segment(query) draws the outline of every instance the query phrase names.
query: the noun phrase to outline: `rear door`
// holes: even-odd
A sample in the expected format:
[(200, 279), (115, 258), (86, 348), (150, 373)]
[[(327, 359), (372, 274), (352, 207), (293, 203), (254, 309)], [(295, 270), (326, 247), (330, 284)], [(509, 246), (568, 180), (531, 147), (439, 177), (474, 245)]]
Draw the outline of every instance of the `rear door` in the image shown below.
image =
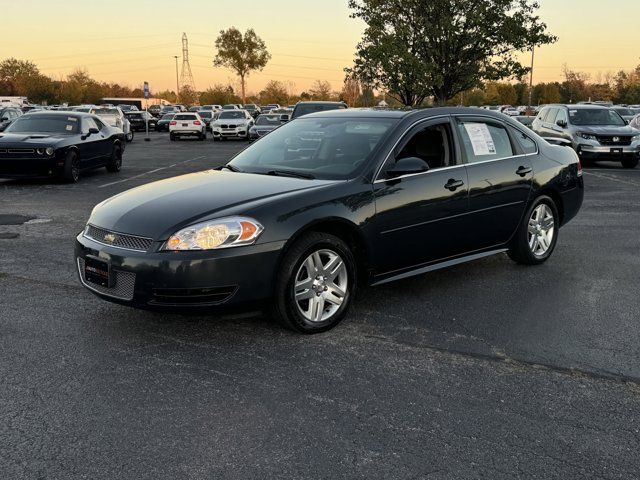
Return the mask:
[[(469, 251), (502, 245), (510, 239), (518, 226), (527, 204), (533, 179), (533, 165), (532, 158), (537, 152), (537, 145), (519, 129), (509, 126), (497, 119), (487, 117), (455, 116), (456, 132), (466, 164), (469, 189), (469, 206), (468, 233), (466, 249)], [(534, 144), (528, 153), (524, 151), (515, 135), (516, 131)]]

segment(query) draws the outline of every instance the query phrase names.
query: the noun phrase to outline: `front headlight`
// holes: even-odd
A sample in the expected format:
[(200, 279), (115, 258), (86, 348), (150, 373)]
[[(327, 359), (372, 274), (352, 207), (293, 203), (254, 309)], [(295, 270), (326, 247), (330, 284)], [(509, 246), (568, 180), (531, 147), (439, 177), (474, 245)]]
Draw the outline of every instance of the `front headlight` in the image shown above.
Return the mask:
[(633, 142), (640, 141), (640, 134), (638, 134), (636, 135), (631, 138), (632, 143)]
[(178, 251), (189, 250), (207, 250), (232, 247), (253, 244), (264, 229), (262, 225), (253, 219), (245, 217), (229, 217), (201, 223), (184, 228), (171, 236), (164, 245), (164, 250)]
[(578, 133), (578, 137), (579, 136), (584, 139), (589, 140), (597, 140), (597, 138), (594, 134), (586, 133)]
[(53, 147), (48, 147), (45, 149), (45, 153), (50, 156), (54, 155), (55, 150), (54, 149)]

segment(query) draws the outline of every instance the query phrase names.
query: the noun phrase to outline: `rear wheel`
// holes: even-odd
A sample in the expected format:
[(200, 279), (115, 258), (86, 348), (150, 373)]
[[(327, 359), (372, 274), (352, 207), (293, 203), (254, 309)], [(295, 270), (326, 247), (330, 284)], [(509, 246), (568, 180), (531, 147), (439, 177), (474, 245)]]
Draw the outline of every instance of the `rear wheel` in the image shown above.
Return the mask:
[(557, 208), (553, 200), (547, 196), (540, 196), (533, 203), (527, 211), (515, 235), (508, 253), (511, 259), (521, 264), (534, 265), (540, 264), (546, 261), (554, 251), (557, 241), (559, 225), (559, 217)]
[(126, 134), (126, 141), (128, 142), (132, 142), (134, 138), (134, 133), (133, 129), (129, 129), (131, 130)]
[(78, 156), (75, 151), (69, 151), (66, 155), (64, 164), (63, 177), (64, 181), (70, 183), (74, 183), (78, 182), (80, 175), (80, 164)]
[(111, 157), (106, 166), (107, 171), (114, 173), (121, 171), (122, 161), (122, 148), (118, 145), (114, 145)]
[(317, 232), (311, 232), (300, 238), (288, 251), (279, 270), (276, 282), (276, 290), (272, 313), (275, 318), (287, 328), (303, 333), (310, 334), (325, 331), (334, 327), (343, 319), (348, 310), (355, 292), (357, 279), (355, 259), (349, 247), (341, 239), (329, 234)]
[(635, 158), (631, 159), (625, 159), (621, 162), (623, 167), (628, 169), (632, 169), (637, 167), (639, 163), (639, 159), (638, 158)]

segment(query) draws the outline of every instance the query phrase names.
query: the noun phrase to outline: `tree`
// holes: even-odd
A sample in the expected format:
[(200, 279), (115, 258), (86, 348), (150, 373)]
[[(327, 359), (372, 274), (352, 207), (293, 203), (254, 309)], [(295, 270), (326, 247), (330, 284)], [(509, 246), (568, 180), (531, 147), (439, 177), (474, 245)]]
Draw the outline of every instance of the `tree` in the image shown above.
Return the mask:
[(289, 96), (287, 86), (282, 82), (271, 80), (266, 84), (265, 88), (261, 91), (259, 95), (260, 103), (264, 105), (265, 104), (275, 103), (278, 104), (287, 105), (289, 101)]
[(232, 103), (238, 103), (242, 100), (234, 93), (233, 89), (230, 85), (216, 84), (214, 86), (207, 89), (200, 96), (200, 105), (222, 105)]
[(154, 94), (154, 97), (157, 98), (163, 99), (171, 103), (177, 103), (177, 97), (176, 92), (168, 90), (164, 90), (166, 91), (161, 91)]
[(346, 71), (377, 89), (383, 89), (406, 105), (418, 106), (430, 95), (441, 105), (458, 93), (479, 86), (482, 81), (524, 76), (529, 69), (517, 62), (516, 53), (528, 50), (533, 46), (553, 43), (557, 38), (546, 33), (546, 26), (536, 14), (539, 4), (528, 0), (495, 0), (489, 1), (467, 0), (349, 0), (349, 7), (353, 10), (352, 17), (360, 19), (367, 24), (362, 40), (357, 46), (354, 66)]
[(6, 91), (6, 94), (11, 96), (24, 94), (28, 81), (41, 76), (39, 71), (36, 65), (29, 61), (19, 60), (14, 58), (10, 58), (0, 62), (0, 82), (3, 86), (3, 91)]
[(309, 92), (314, 100), (319, 100), (321, 101), (330, 99), (332, 90), (331, 84), (327, 81), (320, 80), (316, 80), (313, 85)]
[(184, 85), (180, 93), (180, 103), (191, 106), (192, 105), (199, 101), (199, 94), (195, 91), (188, 85)]
[(580, 101), (587, 100), (589, 95), (587, 85), (590, 78), (588, 74), (581, 72), (571, 71), (565, 63), (563, 69), (563, 73), (565, 80), (561, 85), (561, 89), (562, 101), (565, 103), (574, 103)]
[(227, 31), (222, 30), (215, 43), (217, 54), (214, 60), (214, 65), (228, 68), (234, 71), (240, 78), (241, 86), (242, 102), (246, 104), (246, 77), (254, 70), (260, 71), (264, 68), (271, 57), (267, 50), (264, 42), (261, 38), (257, 36), (253, 29), (248, 29), (244, 35), (235, 27), (231, 27)]
[(349, 107), (354, 107), (360, 95), (360, 85), (357, 79), (356, 79), (348, 75), (345, 79), (341, 95), (343, 100), (346, 102)]

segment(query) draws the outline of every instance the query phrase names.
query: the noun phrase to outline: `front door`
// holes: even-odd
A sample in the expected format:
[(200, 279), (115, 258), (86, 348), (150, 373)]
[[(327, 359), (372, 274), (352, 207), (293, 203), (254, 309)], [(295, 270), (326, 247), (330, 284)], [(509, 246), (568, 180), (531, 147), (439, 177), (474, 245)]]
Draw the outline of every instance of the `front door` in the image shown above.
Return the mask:
[[(410, 129), (390, 155), (374, 183), (373, 189), (376, 206), (376, 213), (372, 223), (374, 230), (376, 263), (374, 267), (378, 274), (383, 274), (414, 267), (461, 253), (464, 245), (465, 231), (463, 218), (468, 209), (467, 187), (468, 183), (466, 171), (457, 154), (450, 119), (446, 118), (437, 120), (428, 120)], [(392, 167), (398, 159), (414, 156), (424, 161), (429, 169), (425, 172), (393, 178), (386, 174), (386, 170)]]

